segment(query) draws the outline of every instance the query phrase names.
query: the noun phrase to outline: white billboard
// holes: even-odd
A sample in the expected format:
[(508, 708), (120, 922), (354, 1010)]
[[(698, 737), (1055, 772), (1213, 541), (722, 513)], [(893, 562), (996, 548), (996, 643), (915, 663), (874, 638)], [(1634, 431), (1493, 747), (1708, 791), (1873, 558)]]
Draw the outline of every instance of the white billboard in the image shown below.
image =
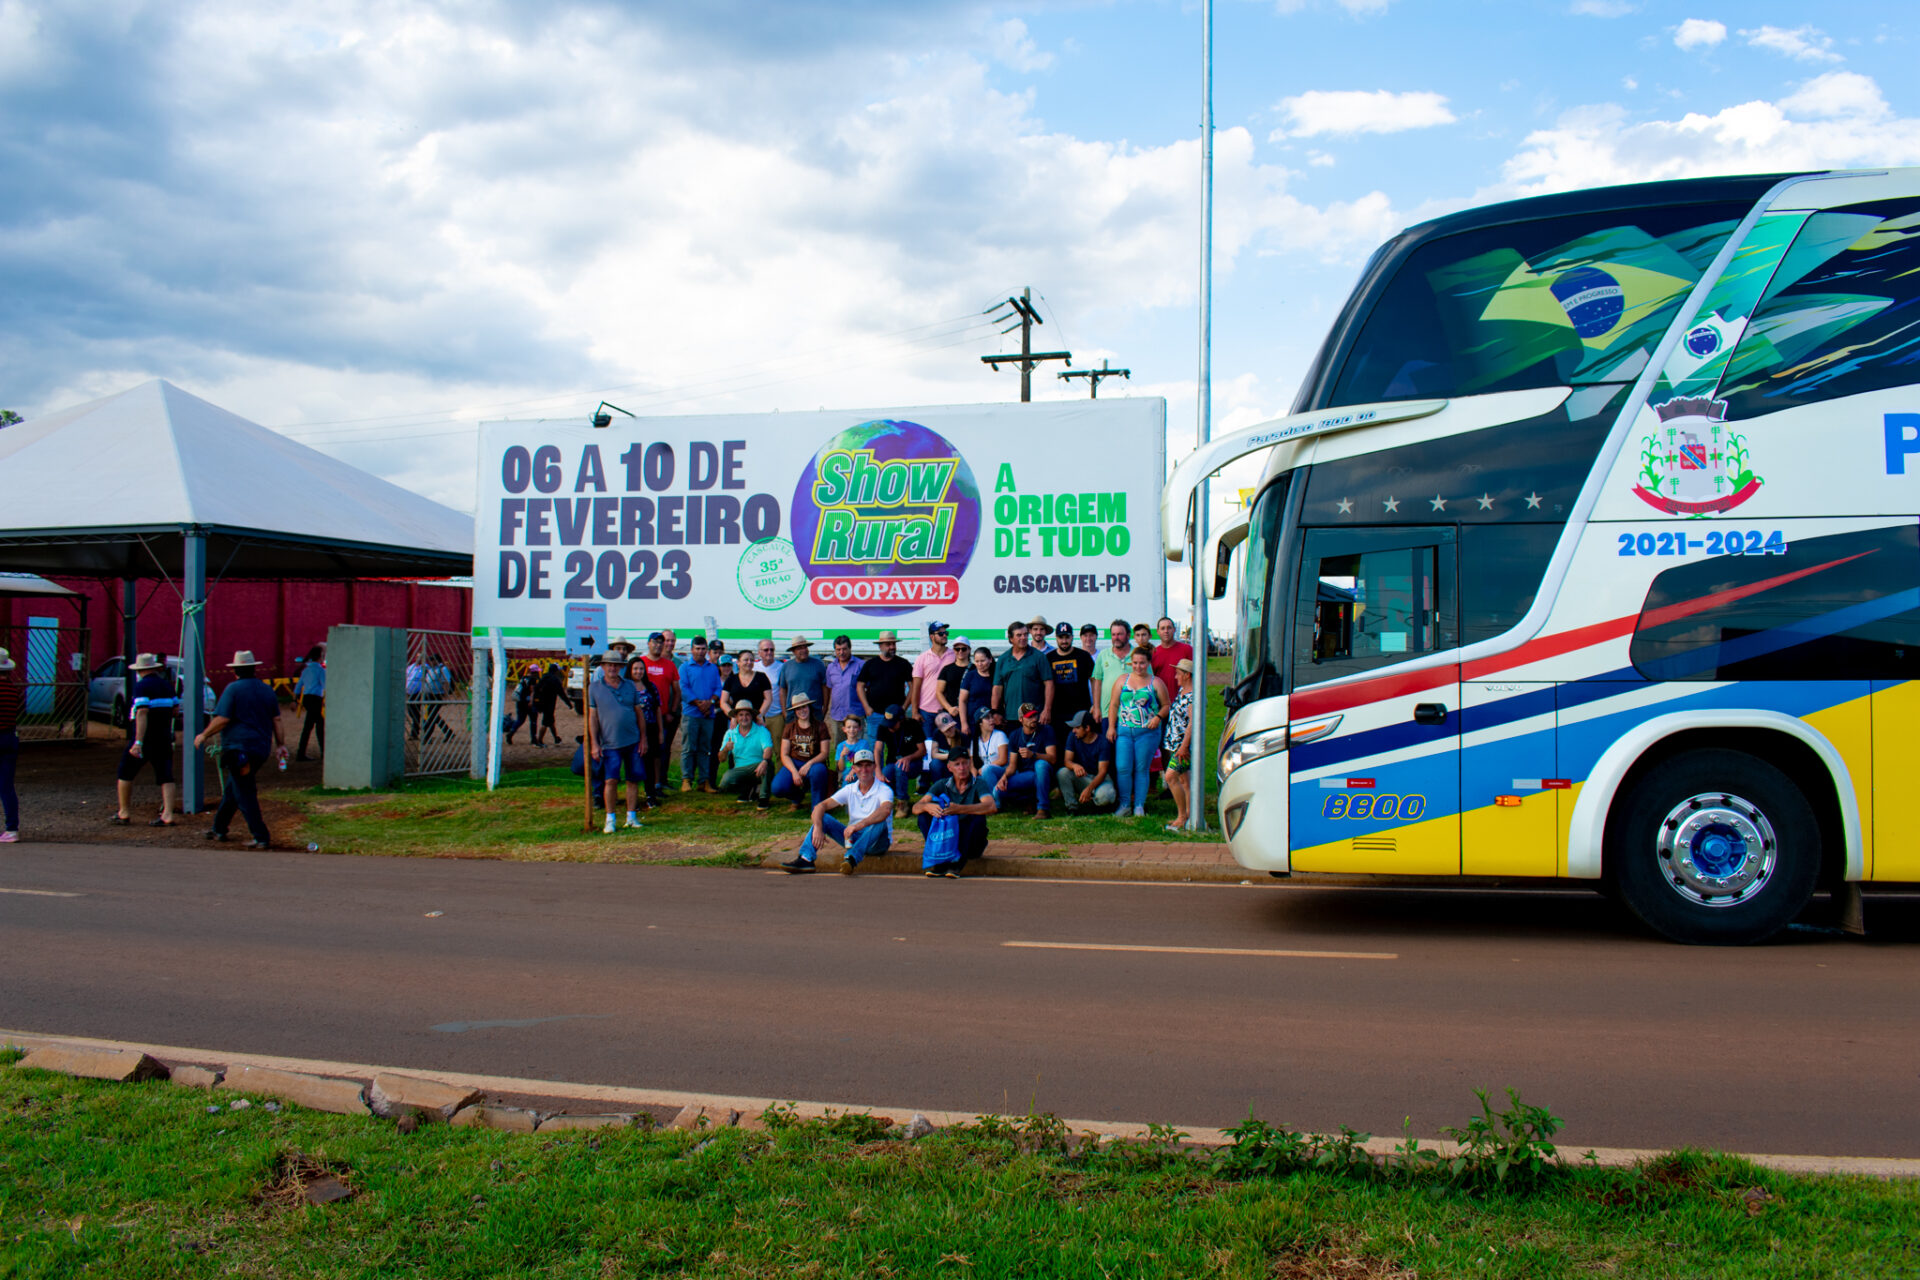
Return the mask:
[(604, 602), (611, 634), (636, 639), (670, 625), (685, 638), (711, 617), (729, 643), (762, 636), (853, 636), (858, 642), (895, 628), (909, 649), (924, 641), (926, 621), (937, 619), (997, 649), (1007, 623), (1035, 616), (1103, 627), (1114, 617), (1151, 620), (1164, 610), (1164, 563), (1156, 526), (1165, 448), (1165, 401), (1159, 398), (692, 417), (619, 418), (599, 430), (578, 419), (486, 422), (480, 429), (473, 612), (476, 635), (499, 626), (509, 646), (562, 647), (567, 602)]

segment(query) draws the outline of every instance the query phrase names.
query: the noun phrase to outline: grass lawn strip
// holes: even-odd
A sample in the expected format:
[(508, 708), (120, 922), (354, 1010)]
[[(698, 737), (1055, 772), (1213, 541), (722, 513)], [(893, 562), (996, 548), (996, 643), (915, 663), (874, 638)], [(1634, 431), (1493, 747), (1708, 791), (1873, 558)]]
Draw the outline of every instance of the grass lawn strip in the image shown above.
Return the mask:
[[(757, 1132), (613, 1132), (519, 1136), (433, 1126), (405, 1135), (389, 1124), (289, 1109), (207, 1110), (219, 1096), (159, 1083), (120, 1085), (0, 1070), (0, 1275), (136, 1277), (291, 1274), (321, 1276), (959, 1276), (1498, 1277), (1900, 1275), (1920, 1267), (1920, 1192), (1912, 1182), (1780, 1175), (1734, 1159), (1681, 1153), (1629, 1170), (1572, 1168), (1549, 1175), (1532, 1193), (1463, 1190), (1431, 1175), (1399, 1183), (1326, 1171), (1237, 1180), (1170, 1144), (1134, 1143), (1088, 1148), (1039, 1119), (948, 1130), (909, 1144), (863, 1115)], [(312, 1206), (302, 1189), (329, 1178), (349, 1194)]]

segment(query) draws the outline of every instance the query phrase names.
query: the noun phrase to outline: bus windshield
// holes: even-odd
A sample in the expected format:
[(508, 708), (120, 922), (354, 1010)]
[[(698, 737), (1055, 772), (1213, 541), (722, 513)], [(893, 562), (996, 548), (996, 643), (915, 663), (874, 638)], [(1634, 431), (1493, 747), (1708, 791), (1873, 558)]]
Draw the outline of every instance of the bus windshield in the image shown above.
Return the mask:
[(1288, 478), (1284, 475), (1278, 483), (1269, 486), (1258, 495), (1250, 512), (1241, 565), (1241, 587), (1237, 620), (1234, 682), (1238, 686), (1268, 668), (1270, 660), (1267, 650), (1270, 639), (1267, 624), (1268, 597), (1274, 589), (1275, 553), (1287, 500)]
[(1366, 319), (1341, 369), (1329, 404), (1338, 406), (1409, 398), (1452, 397), (1543, 387), (1630, 381), (1639, 374), (1674, 314), (1747, 210), (1747, 205), (1716, 203), (1608, 211), (1500, 224), (1433, 239), (1413, 249), (1373, 298)]

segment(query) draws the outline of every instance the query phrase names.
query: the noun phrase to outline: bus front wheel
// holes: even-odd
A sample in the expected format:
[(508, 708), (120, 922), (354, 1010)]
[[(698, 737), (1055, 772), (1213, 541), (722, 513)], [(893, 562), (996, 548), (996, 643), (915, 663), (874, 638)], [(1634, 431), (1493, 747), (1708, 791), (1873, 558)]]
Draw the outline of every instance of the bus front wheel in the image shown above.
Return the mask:
[(1715, 749), (1686, 752), (1653, 766), (1633, 786), (1607, 848), (1607, 863), (1622, 902), (1651, 929), (1679, 943), (1740, 945), (1761, 942), (1782, 930), (1803, 910), (1812, 896), (1821, 862), (1820, 825), (1802, 789), (1777, 766), (1742, 752)]

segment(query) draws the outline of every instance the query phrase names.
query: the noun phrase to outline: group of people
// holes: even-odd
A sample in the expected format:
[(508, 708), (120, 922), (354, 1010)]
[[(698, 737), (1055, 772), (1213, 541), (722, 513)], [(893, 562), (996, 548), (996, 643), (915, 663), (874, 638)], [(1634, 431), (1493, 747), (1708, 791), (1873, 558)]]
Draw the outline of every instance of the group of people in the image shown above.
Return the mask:
[[(1159, 619), (1157, 645), (1151, 627), (1114, 620), (1104, 647), (1092, 623), (1079, 629), (1037, 617), (1009, 625), (1000, 658), (936, 621), (928, 624), (928, 646), (911, 665), (896, 657), (893, 632), (881, 633), (879, 658), (853, 659), (847, 637), (838, 637), (827, 677), (834, 701), (823, 724), (796, 733), (793, 701), (775, 765), (773, 741), (757, 732), (756, 716), (744, 711), (728, 734), (737, 768), (727, 776), (744, 798), (769, 770), (797, 796), (804, 773), (813, 800), (810, 829), (786, 870), (796, 875), (814, 872), (819, 849), (829, 842), (843, 846), (842, 873), (890, 848), (895, 817), (914, 816), (928, 845), (922, 861), (927, 876), (950, 876), (987, 846), (986, 818), (1016, 804), (1031, 803), (1036, 817), (1050, 817), (1056, 792), (1063, 810), (1143, 817), (1153, 774), (1161, 771), (1175, 804), (1173, 831), (1187, 822), (1195, 661), (1170, 618)], [(865, 716), (851, 710), (850, 695), (875, 682), (890, 692), (896, 689), (905, 667), (906, 697), (871, 716), (872, 701), (860, 691)], [(829, 754), (834, 724), (840, 727), (839, 747)], [(736, 763), (744, 756), (755, 763), (750, 772)], [(874, 682), (866, 669), (877, 664), (882, 674)]]

